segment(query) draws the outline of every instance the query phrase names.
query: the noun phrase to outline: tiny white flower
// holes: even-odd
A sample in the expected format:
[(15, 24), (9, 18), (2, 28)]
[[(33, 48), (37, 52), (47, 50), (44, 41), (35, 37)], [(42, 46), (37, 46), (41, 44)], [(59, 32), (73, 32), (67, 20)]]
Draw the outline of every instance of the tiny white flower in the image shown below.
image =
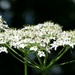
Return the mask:
[(7, 48), (5, 47), (0, 47), (0, 53), (3, 52), (8, 53)]
[(52, 42), (54, 43), (50, 44), (52, 49), (53, 47), (56, 51), (58, 49), (56, 48), (60, 45), (56, 42)]
[(41, 48), (42, 47), (45, 47), (45, 43), (40, 43)]
[(46, 47), (46, 51), (49, 53), (51, 53), (50, 48), (51, 47)]
[(24, 48), (26, 46), (24, 44), (20, 44), (16, 47), (19, 48)]
[(37, 51), (38, 47), (36, 46), (34, 46), (30, 48), (30, 50)]
[(45, 57), (45, 53), (42, 51), (38, 51), (38, 56), (41, 57)]

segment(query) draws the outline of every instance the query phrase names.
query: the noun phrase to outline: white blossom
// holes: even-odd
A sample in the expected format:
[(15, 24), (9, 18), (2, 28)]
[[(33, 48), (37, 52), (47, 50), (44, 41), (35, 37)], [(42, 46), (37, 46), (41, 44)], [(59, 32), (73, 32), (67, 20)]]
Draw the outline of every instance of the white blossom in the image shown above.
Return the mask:
[(50, 47), (48, 46), (46, 46), (46, 51), (49, 53), (51, 53)]
[(38, 51), (38, 56), (41, 57), (45, 57), (45, 53), (42, 51)]
[(41, 48), (42, 47), (45, 47), (46, 46), (45, 43), (40, 43)]
[(23, 50), (25, 46), (28, 46), (24, 44), (20, 44), (18, 45), (17, 46), (18, 50), (19, 48), (23, 48)]
[(37, 51), (38, 49), (38, 47), (37, 46), (34, 46), (30, 47), (31, 52), (33, 49), (33, 51)]
[(0, 47), (0, 53), (3, 52), (8, 53), (7, 48), (5, 47)]

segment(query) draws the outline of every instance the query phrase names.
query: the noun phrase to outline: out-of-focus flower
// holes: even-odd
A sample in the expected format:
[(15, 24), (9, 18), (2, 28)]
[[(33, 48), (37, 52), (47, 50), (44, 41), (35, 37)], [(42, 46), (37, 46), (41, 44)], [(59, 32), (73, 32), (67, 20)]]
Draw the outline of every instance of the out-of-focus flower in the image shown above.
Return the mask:
[(5, 0), (1, 0), (0, 3), (1, 8), (5, 10), (7, 10), (11, 8), (11, 6), (9, 2), (10, 1)]

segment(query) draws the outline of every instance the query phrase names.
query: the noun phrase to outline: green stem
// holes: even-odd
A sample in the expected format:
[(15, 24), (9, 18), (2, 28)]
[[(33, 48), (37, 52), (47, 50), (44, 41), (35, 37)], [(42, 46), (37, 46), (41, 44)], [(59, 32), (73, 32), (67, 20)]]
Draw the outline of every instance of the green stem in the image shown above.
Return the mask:
[(46, 57), (44, 57), (43, 66), (43, 68), (45, 68), (47, 61), (48, 56), (48, 52), (46, 52)]
[(27, 75), (27, 64), (25, 62), (24, 67), (24, 75)]
[(53, 62), (52, 60), (46, 68), (47, 69), (60, 59), (67, 51), (70, 47), (67, 46), (64, 51), (60, 54), (58, 54), (60, 55), (55, 58), (57, 59), (53, 59)]
[(75, 60), (71, 60), (73, 61), (70, 61), (59, 64), (57, 65), (64, 65), (69, 64), (75, 62)]
[(10, 50), (8, 50), (11, 55), (21, 62), (23, 63), (25, 62), (13, 54)]
[(39, 66), (37, 63), (28, 56), (26, 57), (34, 64), (38, 66)]
[(4, 45), (10, 49), (10, 50), (21, 58), (23, 59), (23, 57), (17, 52), (7, 44)]
[(43, 65), (41, 59), (37, 54), (36, 52), (36, 54), (37, 58), (41, 66)]
[[(21, 62), (35, 68), (38, 68), (39, 69), (39, 66), (37, 64), (35, 65), (32, 63), (30, 61), (26, 60), (27, 59), (22, 56), (20, 54), (13, 49), (8, 44), (5, 44), (6, 47), (8, 47), (10, 50), (9, 51), (10, 54)], [(24, 61), (26, 61), (25, 63)], [(15, 54), (17, 54), (15, 55)], [(16, 55), (18, 55), (16, 56)], [(18, 57), (17, 57), (18, 56)]]
[(54, 61), (55, 61), (56, 58), (60, 55), (61, 55), (61, 54), (64, 50), (66, 47), (65, 45), (63, 49), (61, 49), (61, 50), (52, 60), (50, 63)]
[(42, 75), (46, 75), (46, 71), (42, 71)]

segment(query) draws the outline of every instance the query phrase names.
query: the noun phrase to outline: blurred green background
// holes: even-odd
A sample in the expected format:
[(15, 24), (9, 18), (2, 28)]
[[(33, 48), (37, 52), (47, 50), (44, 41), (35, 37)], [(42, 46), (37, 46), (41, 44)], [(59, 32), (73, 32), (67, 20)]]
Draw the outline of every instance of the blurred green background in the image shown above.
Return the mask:
[[(75, 28), (75, 0), (0, 0), (0, 16), (1, 14), (6, 21), (9, 26), (9, 27), (13, 27), (20, 28), (24, 26), (22, 25), (28, 25), (26, 24), (34, 25), (40, 23), (42, 23), (48, 21), (54, 21), (52, 22), (57, 23), (63, 26), (63, 30), (74, 30)], [(0, 75), (23, 75), (23, 64), (21, 63), (9, 54), (1, 53), (0, 56)], [(67, 64), (69, 65), (55, 67), (55, 66), (50, 70), (46, 73), (48, 73), (48, 75), (64, 75), (68, 74), (70, 75), (75, 74), (75, 63), (71, 63), (73, 64)], [(63, 56), (61, 60), (58, 60), (60, 61), (56, 63), (58, 63), (71, 60), (74, 59), (75, 59), (75, 52), (73, 48), (72, 53), (69, 51)], [(31, 68), (32, 67), (28, 67), (28, 74), (31, 75), (41, 75), (39, 71)], [(51, 59), (56, 53), (56, 52), (53, 52), (50, 56)]]

